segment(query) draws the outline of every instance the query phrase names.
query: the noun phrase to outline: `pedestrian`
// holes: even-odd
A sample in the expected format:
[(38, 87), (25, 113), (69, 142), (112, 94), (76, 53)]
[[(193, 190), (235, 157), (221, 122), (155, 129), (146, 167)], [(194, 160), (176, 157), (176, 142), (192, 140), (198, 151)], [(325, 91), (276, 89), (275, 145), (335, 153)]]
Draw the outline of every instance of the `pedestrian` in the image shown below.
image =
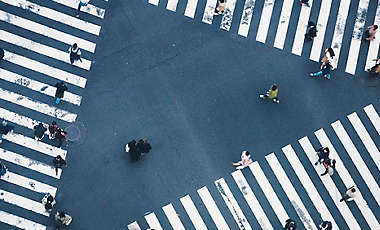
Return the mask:
[(301, 7), (303, 5), (304, 5), (308, 7), (310, 7), (308, 2), (310, 1), (308, 0), (300, 0)]
[(150, 144), (148, 143), (146, 139), (140, 139), (138, 143), (137, 142), (137, 147), (141, 155), (143, 155), (149, 152), (152, 148)]
[(332, 223), (329, 221), (323, 221), (319, 226), (319, 230), (331, 230), (332, 228)]
[(13, 131), (14, 127), (10, 125), (4, 120), (3, 119), (0, 125), (0, 143), (2, 143), (2, 135), (6, 135), (6, 134), (14, 132)]
[(135, 162), (139, 160), (141, 156), (141, 153), (139, 151), (135, 140), (133, 138), (133, 140), (126, 144), (125, 149), (126, 152), (130, 153), (130, 158), (131, 162)]
[(59, 143), (58, 147), (60, 148), (63, 144), (66, 139), (66, 136), (67, 132), (62, 129), (58, 129), (58, 132), (56, 134), (56, 138), (58, 139)]
[(242, 151), (241, 158), (241, 160), (237, 162), (233, 162), (232, 165), (237, 167), (236, 168), (236, 169), (240, 169), (244, 168), (253, 162), (251, 158), (250, 152), (246, 151)]
[(6, 174), (7, 170), (6, 166), (0, 161), (0, 177)]
[(58, 131), (58, 129), (59, 129), (57, 124), (56, 121), (52, 121), (51, 126), (50, 124), (48, 128), (49, 132), (49, 139), (54, 139)]
[(87, 6), (90, 0), (80, 0), (78, 5), (76, 17), (77, 17), (81, 16), (79, 15), (81, 7), (83, 6)]
[(215, 9), (214, 15), (219, 15), (223, 14), (226, 8), (226, 0), (219, 0), (216, 8)]
[(39, 122), (37, 126), (36, 124), (34, 127), (34, 135), (36, 140), (41, 141), (43, 139), (44, 135), (44, 134), (47, 130), (41, 122)]
[(313, 77), (322, 76), (328, 79), (332, 78), (331, 77), (330, 72), (331, 74), (332, 67), (330, 63), (325, 64), (327, 65), (322, 65), (320, 71), (314, 73), (310, 73), (310, 76)]
[(312, 41), (317, 35), (317, 31), (315, 23), (311, 21), (309, 21), (307, 26), (307, 30), (305, 36), (305, 41)]
[(285, 223), (284, 230), (296, 230), (297, 225), (295, 221), (291, 219), (287, 219)]
[(332, 175), (335, 169), (336, 161), (335, 159), (330, 159), (326, 160), (323, 164), (323, 165), (325, 168), (325, 172), (320, 175), (323, 176), (327, 174), (328, 172), (330, 176)]
[(321, 61), (322, 65), (321, 63), (321, 70), (323, 66), (328, 64), (329, 62), (330, 64), (332, 68), (332, 71), (335, 67), (332, 66), (332, 64), (331, 64), (335, 55), (335, 54), (332, 48), (330, 47), (331, 48), (326, 48), (324, 51), (324, 55)]
[(58, 211), (55, 216), (55, 219), (57, 223), (62, 224), (66, 226), (68, 226), (72, 221), (72, 217), (66, 213), (62, 211)]
[(53, 207), (56, 202), (54, 199), (54, 198), (51, 194), (47, 193), (42, 199), (42, 201), (41, 201), (44, 206), (46, 211), (50, 212), (51, 211)]
[(369, 41), (373, 41), (375, 39), (375, 35), (377, 31), (378, 27), (377, 25), (372, 25), (368, 27), (366, 27), (368, 28), (364, 31), (363, 36), (365, 40)]
[(4, 48), (3, 50), (0, 46), (0, 62), (4, 57)]
[(358, 190), (356, 186), (351, 186), (353, 187), (348, 188), (345, 194), (340, 200), (340, 202), (346, 201), (344, 202), (351, 201), (356, 197), (356, 196), (358, 192)]
[(380, 73), (380, 58), (376, 58), (376, 59), (371, 60), (374, 61), (375, 61), (375, 65), (369, 69), (366, 70), (371, 73), (376, 74), (376, 75)]
[(74, 43), (69, 49), (68, 52), (69, 50), (70, 63), (73, 64), (75, 60), (76, 61), (78, 60), (82, 62), (81, 57), (81, 52), (77, 44), (78, 43)]
[(258, 96), (262, 99), (264, 99), (268, 98), (272, 100), (273, 102), (278, 103), (279, 103), (279, 100), (277, 96), (278, 96), (278, 89), (277, 85), (273, 84), (274, 85), (271, 85), (269, 89), (266, 93), (267, 94), (261, 94)]
[(62, 81), (55, 84), (56, 89), (55, 98), (55, 101), (56, 99), (55, 103), (58, 104), (64, 96), (64, 93), (67, 89), (68, 91), (67, 84), (64, 82)]
[(329, 152), (330, 152), (328, 147), (321, 147), (321, 148), (317, 150), (317, 154), (319, 158), (317, 162), (315, 162), (315, 165), (319, 164), (318, 163), (322, 164), (329, 159)]
[(59, 155), (58, 155), (53, 159), (53, 163), (55, 168), (56, 175), (58, 175), (58, 171), (59, 167), (61, 170), (63, 165), (64, 166), (67, 167), (67, 164), (65, 160)]

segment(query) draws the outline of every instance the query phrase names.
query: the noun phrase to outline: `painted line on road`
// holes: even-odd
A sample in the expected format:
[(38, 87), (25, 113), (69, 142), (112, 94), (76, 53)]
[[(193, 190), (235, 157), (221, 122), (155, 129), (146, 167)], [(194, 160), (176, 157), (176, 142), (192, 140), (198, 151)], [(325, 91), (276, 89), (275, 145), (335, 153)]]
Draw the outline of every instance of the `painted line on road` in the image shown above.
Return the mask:
[[(97, 7), (91, 4), (87, 4), (87, 6), (82, 6), (80, 10), (83, 12), (85, 12), (94, 16), (99, 17), (103, 19), (104, 17), (105, 11), (103, 8)], [(53, 1), (66, 6), (74, 9), (77, 10), (79, 2), (80, 1), (76, 1), (58, 0), (53, 0)]]
[(171, 11), (176, 12), (177, 4), (178, 4), (178, 0), (168, 0), (167, 4), (166, 9)]
[(212, 24), (214, 14), (217, 2), (217, 0), (207, 0), (203, 15), (202, 22), (209, 24)]
[(222, 29), (228, 31), (229, 31), (232, 23), (233, 15), (235, 7), (236, 1), (237, 0), (228, 0), (226, 4), (226, 8), (221, 21), (220, 29)]
[(257, 33), (256, 40), (260, 42), (265, 43), (266, 40), (269, 27), (273, 9), (275, 0), (265, 0), (264, 5), (262, 11), (261, 17)]
[(136, 221), (128, 225), (128, 230), (141, 230), (141, 229), (137, 222)]
[(5, 212), (0, 210), (0, 221), (9, 225), (12, 226), (22, 229), (45, 230), (46, 230), (46, 226), (40, 224), (24, 218)]
[(313, 0), (310, 0), (308, 3), (310, 7), (302, 5), (301, 10), (299, 17), (296, 31), (293, 42), (292, 53), (296, 55), (300, 56), (302, 53), (304, 42), (304, 35), (306, 32), (307, 27), (311, 11)]
[(196, 9), (197, 7), (198, 0), (188, 0), (184, 15), (191, 18), (194, 18)]
[[(379, 46), (380, 40), (377, 35), (374, 40), (371, 42), (370, 43), (368, 52), (367, 57), (366, 64), (364, 70), (370, 69), (372, 67), (376, 64), (374, 61), (371, 60), (378, 58), (378, 56)], [(374, 25), (380, 25), (380, 1), (378, 1), (378, 2), (375, 19), (374, 20)]]
[(148, 224), (151, 229), (160, 230), (162, 230), (162, 228), (155, 214), (154, 213), (150, 213), (150, 214), (144, 216), (144, 217)]
[(250, 27), (251, 20), (253, 15), (253, 11), (255, 4), (256, 0), (245, 0), (245, 4), (239, 27), (238, 34), (247, 38)]
[(193, 224), (196, 230), (207, 230), (207, 228), (204, 222), (194, 204), (190, 196), (189, 195), (183, 196), (185, 197), (180, 198), (180, 200), (184, 208)]
[(174, 208), (172, 205), (173, 204), (169, 204), (163, 207), (162, 208), (170, 223), (173, 229), (174, 230), (185, 230), (185, 229)]
[[(34, 120), (28, 117), (23, 116), (5, 109), (0, 107), (0, 118), (11, 122), (19, 125), (33, 130), (35, 125), (38, 125), (39, 121)], [(47, 126), (48, 125), (42, 122), (41, 123), (45, 126)], [(45, 134), (49, 134), (48, 129), (45, 133)]]
[(0, 200), (2, 200), (7, 203), (23, 208), (48, 217), (50, 215), (49, 214), (45, 209), (41, 202), (37, 202), (33, 200), (8, 192), (4, 190), (0, 189)]
[(294, 0), (284, 0), (283, 3), (280, 18), (278, 25), (275, 39), (274, 43), (274, 47), (275, 47), (282, 50), (283, 48), (286, 37), (287, 32), (291, 14), (294, 2)]
[(367, 106), (364, 109), (371, 122), (375, 128), (379, 135), (380, 135), (380, 118), (373, 105), (371, 104)]

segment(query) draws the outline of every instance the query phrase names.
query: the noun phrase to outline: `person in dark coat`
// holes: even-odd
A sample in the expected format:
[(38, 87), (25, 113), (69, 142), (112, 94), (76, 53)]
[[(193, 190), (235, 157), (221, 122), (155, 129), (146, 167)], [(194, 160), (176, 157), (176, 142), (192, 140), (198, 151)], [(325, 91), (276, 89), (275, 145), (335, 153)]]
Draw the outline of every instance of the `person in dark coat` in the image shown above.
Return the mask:
[(13, 131), (14, 127), (10, 125), (4, 120), (2, 120), (2, 122), (0, 124), (0, 143), (2, 143), (2, 135), (5, 135)]
[(60, 148), (63, 144), (66, 139), (66, 133), (67, 135), (66, 131), (65, 131), (62, 129), (58, 129), (58, 132), (56, 134), (56, 138), (58, 139), (59, 143), (58, 147)]
[(307, 31), (305, 35), (305, 41), (310, 41), (314, 39), (317, 35), (317, 31), (315, 23), (311, 21), (308, 22)]
[(42, 204), (44, 205), (46, 211), (50, 212), (52, 209), (55, 203), (56, 203), (53, 196), (49, 193), (45, 195), (42, 200)]
[(318, 72), (314, 73), (310, 73), (310, 75), (311, 77), (322, 76), (328, 79), (332, 78), (331, 77), (330, 72), (331, 74), (332, 67), (333, 66), (329, 63), (326, 64), (321, 66), (321, 70)]
[(7, 170), (6, 166), (0, 161), (0, 177), (6, 174)]
[(319, 164), (318, 163), (322, 164), (329, 159), (329, 148), (327, 147), (321, 147), (321, 148), (317, 150), (317, 154), (319, 158), (317, 162), (315, 162), (315, 165)]
[(136, 144), (136, 142), (137, 141), (133, 140), (128, 143), (127, 143), (125, 147), (125, 151), (130, 153), (130, 158), (131, 162), (135, 162), (139, 160), (141, 155), (141, 154)]
[(38, 125), (34, 126), (34, 133), (35, 139), (40, 141), (41, 140), (43, 139), (45, 131), (47, 131), (47, 130), (41, 122)]
[(137, 147), (139, 151), (141, 154), (142, 155), (143, 155), (149, 152), (152, 148), (150, 144), (148, 143), (146, 139), (140, 139), (137, 145)]
[(319, 230), (332, 230), (332, 223), (329, 221), (323, 221), (319, 226)]
[(77, 60), (82, 61), (81, 58), (81, 52), (77, 44), (78, 43), (75, 43), (69, 48), (70, 62), (72, 64)]
[(59, 155), (57, 155), (53, 160), (54, 168), (55, 166), (56, 175), (58, 175), (58, 168), (62, 169), (62, 165), (63, 166), (67, 167), (67, 164), (65, 160)]
[(62, 81), (60, 82), (55, 84), (56, 89), (55, 98), (56, 102), (54, 103), (58, 104), (63, 97), (64, 95), (64, 93), (67, 89), (68, 91), (67, 84)]
[(56, 122), (54, 120), (51, 125), (50, 124), (48, 128), (49, 132), (49, 139), (54, 139), (59, 129), (59, 128)]
[(320, 175), (322, 176), (326, 175), (329, 171), (329, 167), (330, 168), (334, 171), (335, 171), (336, 160), (334, 159), (330, 159), (326, 160), (323, 164), (323, 165), (325, 168), (325, 172)]
[(4, 57), (4, 51), (1, 47), (0, 50), (0, 62)]
[(286, 220), (284, 228), (284, 230), (296, 230), (297, 225), (295, 221), (291, 219), (287, 219), (289, 220)]

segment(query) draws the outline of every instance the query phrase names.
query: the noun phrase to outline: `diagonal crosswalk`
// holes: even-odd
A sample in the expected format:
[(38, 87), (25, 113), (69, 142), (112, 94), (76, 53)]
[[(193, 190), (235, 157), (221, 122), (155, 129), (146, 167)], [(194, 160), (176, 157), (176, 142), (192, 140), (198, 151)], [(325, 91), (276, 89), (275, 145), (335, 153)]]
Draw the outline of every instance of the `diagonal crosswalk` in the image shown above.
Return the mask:
[[(364, 28), (373, 24), (380, 24), (380, 3), (378, 0), (377, 9), (370, 7), (370, 0), (361, 0), (357, 1), (347, 0), (309, 0), (307, 5), (300, 6), (300, 1), (288, 0), (278, 1), (272, 0), (243, 0), (244, 6), (239, 6), (240, 1), (232, 0), (226, 0), (226, 9), (222, 17), (221, 21), (217, 20), (220, 25), (220, 29), (228, 31), (237, 31), (238, 34), (244, 37), (255, 37), (255, 40), (262, 43), (273, 42), (268, 37), (274, 35), (274, 39), (273, 46), (281, 50), (288, 49), (284, 44), (291, 43), (292, 45), (289, 51), (294, 54), (300, 56), (308, 54), (310, 49), (309, 59), (318, 63), (323, 55), (323, 50), (330, 47), (334, 49), (335, 56), (331, 61), (332, 65), (343, 70), (351, 75), (355, 75), (358, 70), (363, 71), (368, 69), (375, 65), (374, 59), (378, 57), (379, 45), (379, 40), (378, 35), (368, 46), (363, 44), (368, 42), (362, 40)], [(202, 1), (196, 0), (178, 1), (180, 0), (167, 0), (166, 9), (175, 12), (185, 6), (184, 15), (195, 20), (200, 20), (207, 24), (213, 24), (214, 15), (214, 11), (217, 5), (217, 0), (206, 0)], [(311, 47), (306, 45), (304, 38), (309, 20), (315, 22), (317, 26), (317, 36), (313, 39)], [(251, 26), (252, 19), (259, 20), (257, 28), (256, 35), (249, 32), (256, 29)], [(147, 3), (160, 7), (162, 5), (159, 0), (148, 0)], [(359, 54), (365, 55), (366, 60), (365, 65), (360, 64), (360, 60)], [(201, 19), (194, 18), (196, 11), (200, 11)], [(313, 15), (314, 7), (318, 10), (318, 18)], [(280, 14), (272, 14), (278, 7), (280, 10)], [(354, 24), (346, 22), (354, 18)], [(355, 10), (350, 11), (351, 6), (355, 6)], [(295, 31), (289, 28), (294, 26), (296, 27)], [(342, 57), (342, 50), (347, 50)], [(335, 9), (339, 3), (338, 13)], [(327, 28), (334, 28), (333, 32)], [(277, 26), (277, 28), (273, 28), (272, 24)], [(275, 29), (274, 34), (270, 31)], [(376, 16), (367, 17), (373, 14)]]
[[(46, 192), (55, 197), (58, 189), (58, 181), (62, 175), (62, 169), (56, 170), (52, 162), (53, 158), (60, 155), (63, 159), (67, 159), (67, 149), (56, 147), (55, 140), (49, 140), (47, 130), (44, 138), (40, 142), (34, 138), (33, 129), (36, 124), (41, 123), (47, 127), (54, 119), (62, 129), (76, 121), (79, 108), (81, 104), (83, 90), (89, 77), (97, 40), (105, 14), (105, 10), (108, 0), (96, 0), (81, 8), (80, 17), (76, 17), (78, 5), (76, 0), (31, 1), (21, 0), (1, 0), (0, 19), (3, 26), (0, 30), (0, 46), (5, 53), (4, 59), (0, 61), (0, 119), (9, 122), (14, 128), (13, 132), (3, 135), (0, 147), (0, 160), (7, 168), (6, 174), (1, 177), (0, 201), (2, 205), (0, 212), (0, 222), (7, 224), (11, 228), (41, 230), (46, 230), (50, 215), (40, 201)], [(68, 89), (64, 94), (60, 105), (54, 103), (56, 88), (54, 84), (62, 80), (68, 84)], [(71, 66), (68, 49), (76, 42), (82, 52), (81, 61), (76, 61)], [(41, 223), (41, 216), (46, 220)], [(90, 19), (82, 19), (83, 16)]]
[[(165, 216), (157, 216), (152, 212), (145, 216), (145, 221), (134, 221), (127, 226), (129, 230), (142, 229), (146, 226), (153, 229), (224, 229), (281, 229), (288, 218), (294, 219), (302, 229), (318, 229), (318, 225), (324, 220), (330, 221), (334, 229), (379, 229), (379, 178), (380, 174), (377, 163), (379, 152), (376, 141), (378, 137), (379, 116), (373, 104), (363, 107), (363, 111), (352, 113), (340, 120), (333, 122), (330, 129), (318, 129), (310, 138), (306, 136), (299, 139), (297, 145), (286, 145), (277, 153), (273, 152), (265, 156), (265, 162), (256, 161), (249, 165), (249, 169), (237, 170), (226, 176), (215, 181), (213, 185), (203, 187), (197, 190), (198, 197), (187, 194), (180, 199), (186, 215), (179, 211), (183, 208), (170, 203), (163, 207)], [(335, 172), (331, 175), (320, 176), (325, 170), (322, 164), (313, 164), (319, 160), (315, 150), (322, 146), (330, 148), (330, 157), (337, 162)], [(345, 202), (340, 201), (347, 188), (354, 185), (360, 190), (353, 201)], [(200, 198), (201, 203), (193, 203)], [(373, 160), (371, 164), (367, 159)], [(168, 218), (166, 222), (162, 218)]]

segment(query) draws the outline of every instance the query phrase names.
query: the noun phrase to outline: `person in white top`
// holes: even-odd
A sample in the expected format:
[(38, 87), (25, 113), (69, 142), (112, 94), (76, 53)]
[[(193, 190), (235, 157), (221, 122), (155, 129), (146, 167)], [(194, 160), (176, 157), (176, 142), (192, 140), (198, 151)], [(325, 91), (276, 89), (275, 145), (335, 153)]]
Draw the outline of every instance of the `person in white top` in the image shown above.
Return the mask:
[(81, 57), (81, 52), (77, 44), (78, 43), (74, 43), (69, 49), (68, 52), (69, 50), (70, 58), (70, 63), (73, 64), (74, 62), (74, 61), (78, 60), (82, 62)]
[(90, 0), (80, 0), (78, 6), (77, 13), (76, 17), (79, 17), (80, 8), (83, 6), (87, 6)]
[(356, 196), (358, 192), (357, 188), (354, 186), (351, 187), (347, 190), (345, 195), (340, 199), (340, 202), (344, 201), (348, 202), (346, 201), (352, 201)]
[(242, 151), (241, 158), (241, 160), (237, 162), (233, 162), (232, 165), (237, 167), (235, 168), (237, 169), (241, 169), (247, 166), (253, 162), (251, 158), (251, 156), (249, 152), (247, 151)]

